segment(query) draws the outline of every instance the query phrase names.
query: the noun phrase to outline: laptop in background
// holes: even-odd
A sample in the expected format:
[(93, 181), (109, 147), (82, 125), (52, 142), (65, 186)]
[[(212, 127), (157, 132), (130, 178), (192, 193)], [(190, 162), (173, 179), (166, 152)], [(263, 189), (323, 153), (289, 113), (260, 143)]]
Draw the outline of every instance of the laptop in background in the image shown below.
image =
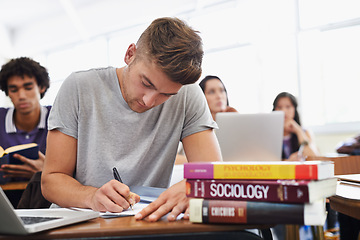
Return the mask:
[(78, 211), (70, 209), (61, 208), (45, 209), (20, 209), (14, 210), (13, 207), (0, 186), (0, 234), (11, 234), (24, 235), (58, 227), (83, 221), (99, 217), (99, 213), (94, 211)]
[(216, 119), (219, 129), (216, 129), (215, 132), (219, 142), (223, 158), (223, 161), (280, 161), (282, 152), (284, 119), (284, 113), (281, 111), (276, 111), (269, 113), (243, 114), (235, 113), (217, 113)]

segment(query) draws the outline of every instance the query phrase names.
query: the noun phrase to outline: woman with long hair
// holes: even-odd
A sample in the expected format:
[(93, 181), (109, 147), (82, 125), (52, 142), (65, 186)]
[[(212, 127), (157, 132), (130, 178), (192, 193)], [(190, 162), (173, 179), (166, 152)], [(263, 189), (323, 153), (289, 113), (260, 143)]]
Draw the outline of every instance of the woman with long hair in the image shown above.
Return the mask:
[(291, 94), (287, 92), (282, 92), (277, 95), (273, 103), (273, 111), (283, 111), (285, 116), (284, 123), (284, 132), (283, 149), (282, 158), (290, 160), (301, 160), (298, 158), (302, 158), (308, 156), (316, 156), (318, 152), (313, 139), (311, 132), (301, 127), (300, 117), (297, 108), (298, 104), (296, 98)]
[[(204, 93), (211, 113), (215, 122), (216, 120), (216, 114), (220, 112), (238, 112), (235, 108), (230, 107), (227, 92), (225, 86), (219, 77), (211, 75), (209, 75), (200, 81), (199, 85)], [(182, 145), (180, 142), (178, 149), (178, 155), (177, 153), (175, 164), (182, 164), (187, 162), (186, 156), (183, 151)]]
[(236, 109), (229, 106), (229, 102), (227, 92), (225, 86), (219, 77), (210, 75), (207, 75), (199, 84), (204, 93), (210, 110), (213, 118), (215, 120), (216, 113), (221, 112), (237, 112), (237, 110)]

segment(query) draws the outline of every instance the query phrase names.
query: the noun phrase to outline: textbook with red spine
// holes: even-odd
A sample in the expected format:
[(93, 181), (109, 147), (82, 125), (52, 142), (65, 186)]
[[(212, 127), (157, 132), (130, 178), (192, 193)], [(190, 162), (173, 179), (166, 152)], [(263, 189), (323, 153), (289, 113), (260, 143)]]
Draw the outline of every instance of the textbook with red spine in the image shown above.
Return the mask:
[(336, 177), (327, 179), (315, 181), (309, 180), (236, 180), (218, 179), (214, 180), (202, 179), (186, 179), (186, 193), (187, 197), (196, 198), (227, 200), (261, 201), (270, 202), (297, 203), (307, 203), (332, 196), (336, 194), (337, 179)]
[(267, 161), (261, 162), (247, 161), (241, 161), (237, 162), (207, 162), (185, 163), (184, 166), (184, 178), (189, 179), (248, 179), (267, 180), (284, 179), (307, 180), (320, 180), (334, 177), (334, 164), (330, 161), (306, 161), (302, 162), (294, 161)]
[(288, 224), (311, 225), (324, 225), (326, 217), (325, 200), (323, 199), (313, 203), (301, 204), (275, 203), (263, 202), (259, 202), (223, 200), (209, 200), (198, 198), (191, 199), (189, 204), (190, 210), (190, 221), (194, 223), (220, 223), (243, 224)]

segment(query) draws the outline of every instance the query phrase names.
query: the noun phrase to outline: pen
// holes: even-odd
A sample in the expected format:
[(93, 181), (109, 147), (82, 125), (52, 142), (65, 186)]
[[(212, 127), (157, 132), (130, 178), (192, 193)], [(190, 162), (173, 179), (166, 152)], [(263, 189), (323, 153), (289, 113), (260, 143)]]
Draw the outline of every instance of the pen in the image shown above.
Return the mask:
[[(123, 182), (118, 172), (116, 167), (113, 167), (113, 174), (115, 179), (120, 182), (123, 183)], [(133, 211), (133, 208), (132, 204), (130, 204), (130, 207)]]
[(301, 161), (305, 161), (304, 154), (303, 156), (304, 147), (308, 145), (308, 142), (307, 141), (303, 141), (300, 146), (299, 150), (298, 151), (298, 159)]
[(123, 183), (123, 182), (118, 172), (116, 167), (114, 167), (113, 170), (113, 174), (115, 179), (120, 182)]

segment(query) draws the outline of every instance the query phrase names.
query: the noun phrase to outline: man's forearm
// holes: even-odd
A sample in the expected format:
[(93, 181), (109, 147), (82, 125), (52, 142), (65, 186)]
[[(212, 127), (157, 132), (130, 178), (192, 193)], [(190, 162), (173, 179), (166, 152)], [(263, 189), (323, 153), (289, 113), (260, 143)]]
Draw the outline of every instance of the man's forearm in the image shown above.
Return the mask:
[(75, 179), (65, 174), (61, 173), (51, 173), (47, 174), (43, 174), (41, 183), (42, 187), (42, 192), (45, 198), (49, 201), (58, 205), (62, 207), (72, 207), (87, 208), (91, 208), (91, 199), (94, 194), (97, 190), (97, 188), (89, 186), (85, 186), (81, 184)]

